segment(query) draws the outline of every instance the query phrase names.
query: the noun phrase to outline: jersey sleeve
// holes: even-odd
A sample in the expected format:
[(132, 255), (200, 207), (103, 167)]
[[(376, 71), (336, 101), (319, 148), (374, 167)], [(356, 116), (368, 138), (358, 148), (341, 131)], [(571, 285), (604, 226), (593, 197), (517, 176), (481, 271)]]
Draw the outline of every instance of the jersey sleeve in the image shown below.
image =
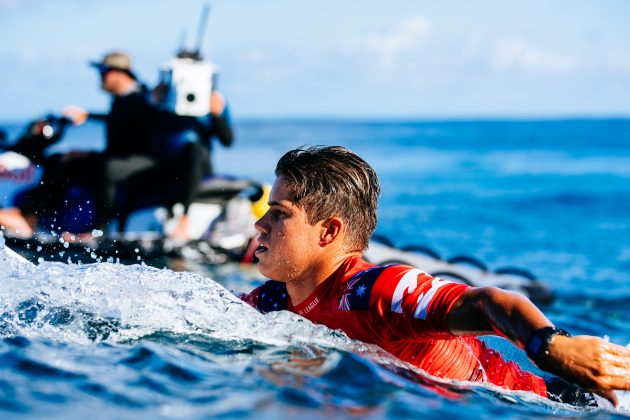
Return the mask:
[(287, 310), (289, 299), (285, 283), (270, 280), (258, 287), (248, 294), (245, 294), (238, 296), (244, 301), (263, 313), (267, 313), (276, 311)]
[(448, 327), (447, 316), (457, 300), (469, 286), (444, 280), (438, 277), (433, 277), (421, 270), (406, 266), (390, 266), (385, 269), (374, 285), (370, 299), (371, 316), (375, 317), (375, 322), (382, 322), (396, 336), (412, 339), (439, 338), (449, 338), (453, 336)]

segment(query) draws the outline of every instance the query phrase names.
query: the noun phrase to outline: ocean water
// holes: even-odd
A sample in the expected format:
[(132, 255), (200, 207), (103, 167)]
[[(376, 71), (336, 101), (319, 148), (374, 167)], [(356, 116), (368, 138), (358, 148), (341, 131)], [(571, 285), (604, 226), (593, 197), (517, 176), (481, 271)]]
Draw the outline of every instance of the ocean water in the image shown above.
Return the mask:
[[(519, 418), (560, 416), (610, 418), (630, 416), (630, 403), (626, 395), (622, 409), (605, 406), (593, 411), (577, 410), (523, 393), (505, 392), (490, 386), (434, 380), (374, 348), (289, 313), (262, 315), (237, 300), (230, 291), (246, 292), (262, 281), (253, 269), (233, 266), (173, 265), (180, 273), (166, 268), (105, 263), (79, 265), (43, 262), (35, 266), (15, 259), (0, 246), (0, 416), (69, 418), (208, 417), (312, 418), (345, 417), (390, 418), (398, 417)], [(427, 122), (306, 121), (244, 121), (236, 125), (237, 141), (232, 149), (215, 148), (213, 159), (219, 172), (238, 174), (271, 183), (275, 162), (287, 150), (301, 145), (338, 144), (351, 148), (374, 166), (380, 176), (383, 190), (377, 232), (399, 245), (419, 244), (431, 247), (444, 257), (470, 254), (493, 268), (510, 265), (527, 268), (551, 286), (558, 299), (542, 308), (554, 322), (576, 334), (596, 334), (624, 346), (630, 342), (630, 120), (569, 120), (565, 121), (449, 121)], [(94, 124), (72, 130), (57, 150), (102, 148), (102, 128)], [(517, 349), (501, 339), (487, 339), (491, 345), (526, 368), (536, 370)], [(12, 139), (20, 125), (8, 126)]]

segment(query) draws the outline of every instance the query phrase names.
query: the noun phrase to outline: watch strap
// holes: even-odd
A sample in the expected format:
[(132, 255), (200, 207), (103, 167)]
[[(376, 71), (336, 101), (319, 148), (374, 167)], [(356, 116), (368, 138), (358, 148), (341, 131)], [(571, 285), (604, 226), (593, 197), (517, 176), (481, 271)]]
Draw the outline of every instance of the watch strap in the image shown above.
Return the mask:
[(533, 361), (539, 366), (548, 354), (548, 349), (552, 339), (556, 335), (561, 335), (569, 337), (572, 336), (566, 330), (554, 327), (544, 327), (534, 331), (525, 343), (525, 349), (528, 356)]

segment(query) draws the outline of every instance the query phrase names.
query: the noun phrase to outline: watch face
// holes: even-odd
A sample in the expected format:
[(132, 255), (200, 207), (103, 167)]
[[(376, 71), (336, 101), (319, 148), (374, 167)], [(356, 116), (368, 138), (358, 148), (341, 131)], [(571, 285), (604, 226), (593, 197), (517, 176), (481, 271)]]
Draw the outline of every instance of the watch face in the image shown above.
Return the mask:
[(542, 345), (546, 342), (538, 335), (533, 335), (530, 339), (527, 346), (527, 351), (528, 355), (530, 353), (537, 354), (540, 352)]
[(525, 349), (528, 357), (538, 364), (542, 359), (546, 352), (552, 337), (559, 334), (565, 336), (571, 336), (566, 330), (554, 327), (545, 327), (533, 332), (526, 343)]

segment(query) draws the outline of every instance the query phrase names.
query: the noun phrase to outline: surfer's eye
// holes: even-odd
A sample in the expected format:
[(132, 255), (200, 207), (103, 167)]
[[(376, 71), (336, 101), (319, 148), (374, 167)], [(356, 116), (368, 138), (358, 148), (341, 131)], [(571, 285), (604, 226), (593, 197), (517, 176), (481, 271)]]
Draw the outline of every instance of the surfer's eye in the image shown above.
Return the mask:
[(282, 219), (289, 215), (285, 212), (281, 210), (273, 209), (275, 210), (270, 210), (269, 213), (272, 219), (275, 220)]

